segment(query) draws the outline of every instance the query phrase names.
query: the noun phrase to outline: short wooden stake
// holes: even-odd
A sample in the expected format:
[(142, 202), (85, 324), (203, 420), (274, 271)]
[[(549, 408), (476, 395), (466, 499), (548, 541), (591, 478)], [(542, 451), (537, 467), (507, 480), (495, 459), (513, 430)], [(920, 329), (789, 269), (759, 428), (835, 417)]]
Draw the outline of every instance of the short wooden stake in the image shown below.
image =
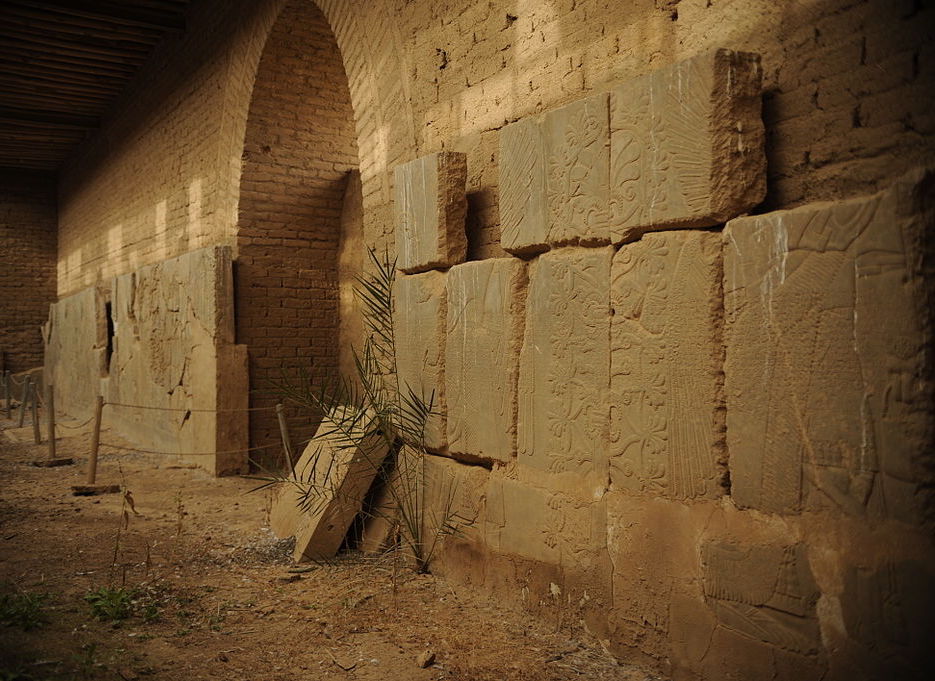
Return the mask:
[(30, 379), (28, 376), (24, 376), (22, 386), (18, 427), (21, 428), (24, 426), (27, 403), (29, 392)]
[(282, 403), (277, 403), (276, 408), (276, 413), (279, 424), (286, 460), (286, 473), (290, 472), (294, 464), (292, 446), (284, 413), (284, 408)]
[(31, 384), (30, 396), (31, 400), (31, 414), (34, 439), (35, 444), (41, 444), (41, 437), (38, 408), (38, 389), (36, 381), (32, 381)]
[(10, 372), (5, 370), (3, 373), (3, 397), (5, 401), (5, 415), (7, 419), (11, 419), (11, 406), (12, 396)]
[(96, 398), (95, 407), (94, 426), (92, 434), (91, 449), (87, 479), (87, 486), (95, 485), (98, 455), (102, 417), (102, 412), (104, 404), (104, 399), (99, 394)]
[(48, 436), (48, 445), (49, 459), (52, 460), (56, 458), (56, 441), (54, 387), (51, 383), (46, 388), (46, 400)]

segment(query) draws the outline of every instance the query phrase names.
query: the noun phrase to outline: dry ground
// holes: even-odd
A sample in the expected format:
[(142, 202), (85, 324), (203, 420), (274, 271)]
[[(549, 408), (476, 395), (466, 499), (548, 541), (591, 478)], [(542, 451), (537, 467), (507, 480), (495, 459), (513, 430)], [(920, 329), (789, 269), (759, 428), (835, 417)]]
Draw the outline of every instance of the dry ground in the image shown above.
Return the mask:
[[(59, 455), (76, 457), (77, 466), (38, 469), (30, 463), (46, 456), (45, 446), (33, 445), (31, 428), (16, 429), (0, 416), (0, 660), (0, 681), (51, 679), (279, 680), (332, 679), (344, 681), (388, 679), (442, 680), (620, 679), (642, 681), (655, 678), (637, 669), (619, 665), (579, 632), (562, 631), (456, 589), (437, 578), (401, 569), (389, 559), (364, 563), (352, 556), (304, 573), (292, 573), (287, 542), (277, 541), (267, 529), (270, 498), (267, 492), (247, 493), (257, 483), (242, 478), (213, 479), (201, 471), (179, 466), (173, 457), (103, 453), (98, 482), (119, 483), (133, 495), (135, 514), (121, 493), (95, 497), (74, 497), (69, 485), (82, 483), (90, 437), (86, 430), (60, 430)], [(114, 620), (108, 612), (95, 619), (86, 595), (98, 590), (102, 609), (118, 610), (124, 597), (129, 600), (129, 617)], [(426, 649), (434, 653), (436, 662), (423, 670), (416, 660)], [(37, 614), (22, 604), (30, 597), (40, 598)]]

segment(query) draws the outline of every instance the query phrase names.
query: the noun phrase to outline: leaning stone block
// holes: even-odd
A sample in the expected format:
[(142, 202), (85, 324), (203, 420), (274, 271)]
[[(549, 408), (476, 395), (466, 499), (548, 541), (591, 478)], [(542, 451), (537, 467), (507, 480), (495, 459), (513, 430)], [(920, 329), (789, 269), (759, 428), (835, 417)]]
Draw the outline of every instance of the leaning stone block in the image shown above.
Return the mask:
[(725, 468), (720, 384), (722, 352), (721, 245), (720, 234), (696, 231), (676, 231), (645, 235), (641, 240), (623, 246), (614, 257), (611, 275), (611, 304), (614, 312), (611, 336), (611, 409), (610, 414), (611, 478), (620, 488), (682, 499), (715, 497), (721, 493)]
[(520, 356), (518, 427), (518, 458), (526, 466), (554, 473), (573, 473), (595, 484), (606, 485), (608, 461), (607, 389), (609, 384), (609, 291), (612, 248), (570, 249), (544, 254), (531, 267), (524, 342)]
[(765, 195), (764, 127), (761, 118), (761, 70), (758, 55), (717, 49), (620, 85), (612, 91), (610, 101), (611, 191), (614, 244), (629, 240), (648, 230), (709, 226), (742, 214), (760, 202)]
[(500, 177), (501, 243), (505, 250), (514, 253), (536, 253), (555, 245), (608, 243), (610, 226), (608, 96), (602, 94), (581, 100), (547, 113), (540, 119), (527, 119), (505, 127), (501, 132)]
[(466, 200), (466, 155), (458, 152), (438, 152), (396, 167), (395, 171), (397, 267), (404, 272), (413, 273), (436, 268), (447, 268), (465, 260), (467, 241), (465, 230)]
[(394, 320), (397, 368), (400, 386), (406, 395), (410, 390), (427, 404), (431, 401), (433, 413), (428, 418), (425, 431), (425, 446), (441, 451), (446, 446), (445, 425), (446, 402), (444, 391), (444, 371), (446, 314), (446, 275), (439, 272), (428, 272), (423, 274), (398, 276), (394, 284)]
[(309, 443), (295, 466), (289, 481), (282, 484), (270, 515), (271, 528), (276, 535), (282, 537), (296, 536), (294, 560), (327, 558), (336, 554), (355, 516), (360, 512), (364, 498), (388, 451), (385, 440), (377, 435), (367, 435), (361, 423), (352, 427), (350, 436), (341, 434), (342, 430), (331, 418), (324, 418), (319, 428), (319, 436)]
[(521, 344), (526, 282), (526, 265), (515, 258), (498, 258), (458, 265), (448, 272), (448, 305), (445, 370), (446, 381), (447, 431), (450, 452), (503, 461), (510, 461), (515, 453), (515, 423), (519, 349)]
[(725, 260), (727, 434), (733, 496), (738, 505), (773, 512), (799, 511), (805, 506), (830, 504), (846, 512), (920, 521), (931, 498), (931, 472), (933, 387), (925, 377), (930, 366), (932, 265), (922, 254), (935, 223), (932, 207), (934, 172), (917, 170), (890, 188), (872, 197), (810, 206), (731, 221), (724, 232)]

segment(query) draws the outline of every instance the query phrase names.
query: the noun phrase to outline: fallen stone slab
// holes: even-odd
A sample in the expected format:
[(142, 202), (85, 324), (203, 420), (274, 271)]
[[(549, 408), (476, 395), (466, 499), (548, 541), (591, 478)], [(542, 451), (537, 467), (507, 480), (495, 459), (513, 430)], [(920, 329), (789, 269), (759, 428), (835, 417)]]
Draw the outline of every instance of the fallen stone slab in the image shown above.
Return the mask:
[(121, 489), (120, 485), (75, 485), (71, 487), (74, 496), (93, 496), (114, 493), (119, 493)]

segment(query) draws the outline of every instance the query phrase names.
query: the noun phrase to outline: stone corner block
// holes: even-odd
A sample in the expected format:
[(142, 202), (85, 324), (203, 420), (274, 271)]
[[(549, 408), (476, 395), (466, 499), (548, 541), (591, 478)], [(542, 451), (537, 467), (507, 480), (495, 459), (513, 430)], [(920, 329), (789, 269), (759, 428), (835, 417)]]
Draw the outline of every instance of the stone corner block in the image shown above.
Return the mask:
[(526, 284), (526, 264), (516, 258), (498, 258), (461, 264), (450, 269), (447, 276), (447, 324), (445, 364), (448, 443), (451, 454), (469, 454), (485, 459), (508, 461), (515, 455), (518, 361), (522, 337)]
[(746, 212), (764, 199), (766, 162), (764, 148), (765, 133), (761, 117), (761, 66), (758, 54), (715, 49), (615, 87), (610, 96), (611, 198), (613, 205), (613, 242), (627, 242), (650, 230), (711, 226)]
[(396, 239), (399, 269), (409, 274), (439, 268), (443, 269), (464, 261), (467, 249), (465, 222), (467, 203), (465, 191), (467, 174), (466, 153), (445, 151), (430, 154), (396, 167), (394, 172), (395, 188)]

